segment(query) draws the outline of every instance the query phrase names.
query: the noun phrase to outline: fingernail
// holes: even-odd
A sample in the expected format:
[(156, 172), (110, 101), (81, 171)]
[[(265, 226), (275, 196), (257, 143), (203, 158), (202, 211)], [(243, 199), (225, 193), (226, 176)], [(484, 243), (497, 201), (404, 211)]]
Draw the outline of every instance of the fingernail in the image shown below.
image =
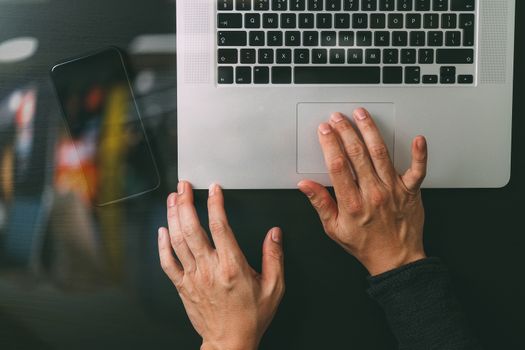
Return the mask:
[(326, 123), (322, 123), (319, 127), (319, 131), (324, 135), (330, 134), (332, 130), (331, 126), (330, 125)]
[(416, 144), (417, 148), (421, 151), (423, 151), (425, 147), (425, 142), (423, 138), (418, 138), (416, 142)]
[(211, 197), (215, 195), (217, 190), (217, 184), (213, 183), (215, 184), (210, 185), (209, 190), (209, 197)]
[(365, 110), (361, 108), (358, 109), (354, 111), (354, 115), (357, 120), (361, 120), (361, 121), (366, 119), (367, 118), (367, 114)]
[(331, 119), (334, 123), (338, 123), (344, 120), (344, 116), (343, 118), (342, 114), (338, 113), (334, 113), (331, 115)]
[(177, 186), (178, 192), (179, 196), (180, 195), (184, 194), (185, 188), (185, 183), (182, 181), (178, 183), (178, 188)]
[(163, 237), (162, 232), (162, 228), (159, 228), (158, 231), (158, 237), (159, 241), (161, 241)]
[(314, 196), (314, 191), (313, 193), (312, 189), (305, 185), (300, 184), (302, 185), (298, 185), (300, 191), (308, 197), (310, 198)]
[(171, 193), (168, 198), (168, 206), (170, 207), (174, 207), (176, 204), (176, 200), (177, 194), (175, 193)]
[(280, 244), (282, 239), (281, 234), (281, 230), (278, 228), (273, 228), (272, 231), (271, 235), (272, 239), (275, 243)]

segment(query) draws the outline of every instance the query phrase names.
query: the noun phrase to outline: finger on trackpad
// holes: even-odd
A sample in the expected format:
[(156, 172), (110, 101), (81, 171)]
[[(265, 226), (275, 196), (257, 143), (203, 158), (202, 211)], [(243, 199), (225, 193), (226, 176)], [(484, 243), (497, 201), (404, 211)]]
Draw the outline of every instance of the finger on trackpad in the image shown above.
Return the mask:
[(380, 130), (392, 157), (394, 153), (395, 119), (395, 111), (393, 103), (299, 103), (297, 110), (297, 126), (298, 130), (297, 145), (297, 173), (302, 174), (318, 174), (327, 173), (326, 167), (321, 148), (319, 144), (317, 131), (320, 124), (329, 120), (331, 114), (335, 112), (340, 112), (348, 117), (353, 122), (352, 114), (355, 109), (362, 107), (367, 109), (374, 119)]

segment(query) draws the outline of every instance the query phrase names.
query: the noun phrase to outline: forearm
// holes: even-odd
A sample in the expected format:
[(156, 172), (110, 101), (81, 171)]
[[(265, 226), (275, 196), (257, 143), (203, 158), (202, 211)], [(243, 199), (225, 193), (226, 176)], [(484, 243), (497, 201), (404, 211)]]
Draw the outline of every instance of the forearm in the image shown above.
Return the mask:
[(431, 258), (419, 261), (381, 275), (369, 278), (370, 286), (368, 292), (383, 308), (392, 331), (398, 340), (399, 349), (445, 349), (449, 350), (462, 349), (481, 349), (480, 345), (470, 331), (464, 314), (454, 294), (448, 272), (439, 259)]
[(243, 344), (232, 346), (225, 346), (217, 344), (203, 343), (200, 349), (201, 350), (257, 350), (258, 348), (259, 347), (248, 342), (245, 343), (247, 344)]

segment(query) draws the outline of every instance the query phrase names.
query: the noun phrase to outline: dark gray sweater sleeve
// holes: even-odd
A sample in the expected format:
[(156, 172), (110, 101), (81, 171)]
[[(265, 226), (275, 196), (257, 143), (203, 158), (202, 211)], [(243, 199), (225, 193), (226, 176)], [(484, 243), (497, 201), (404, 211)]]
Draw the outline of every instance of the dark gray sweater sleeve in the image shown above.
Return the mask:
[(437, 349), (456, 350), (482, 349), (475, 337), (469, 329), (465, 316), (454, 294), (449, 274), (442, 262), (436, 258), (427, 258), (377, 276), (369, 277), (370, 286), (368, 293), (383, 309), (392, 331), (398, 341), (399, 349), (404, 350), (412, 349), (417, 350)]

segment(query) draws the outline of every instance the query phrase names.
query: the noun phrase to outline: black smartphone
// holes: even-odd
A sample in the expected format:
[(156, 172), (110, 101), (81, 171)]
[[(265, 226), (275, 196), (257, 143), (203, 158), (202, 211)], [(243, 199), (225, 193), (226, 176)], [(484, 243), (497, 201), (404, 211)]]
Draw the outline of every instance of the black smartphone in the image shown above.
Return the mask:
[(64, 117), (67, 126), (69, 142), (73, 145), (77, 156), (76, 164), (81, 169), (88, 192), (88, 200), (95, 205), (102, 206), (126, 200), (157, 189), (160, 184), (159, 172), (144, 128), (132, 89), (124, 55), (118, 48), (110, 47), (56, 64), (51, 71), (51, 76)]

